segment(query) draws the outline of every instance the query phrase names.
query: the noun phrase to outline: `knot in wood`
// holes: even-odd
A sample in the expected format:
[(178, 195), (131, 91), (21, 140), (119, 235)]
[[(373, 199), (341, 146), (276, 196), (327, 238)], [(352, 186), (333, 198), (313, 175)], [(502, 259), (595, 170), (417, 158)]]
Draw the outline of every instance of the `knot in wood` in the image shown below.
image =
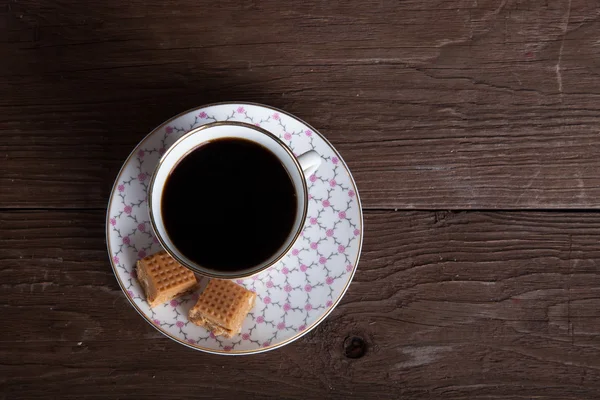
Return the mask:
[(354, 336), (349, 336), (344, 340), (345, 356), (348, 358), (355, 359), (360, 358), (366, 354), (367, 348), (367, 344), (362, 338)]

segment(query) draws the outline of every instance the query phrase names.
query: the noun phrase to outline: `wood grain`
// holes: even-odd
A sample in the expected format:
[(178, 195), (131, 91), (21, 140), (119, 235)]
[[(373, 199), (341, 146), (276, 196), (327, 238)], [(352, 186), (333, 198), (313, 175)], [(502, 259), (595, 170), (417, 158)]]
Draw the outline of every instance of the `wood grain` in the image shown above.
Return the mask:
[(210, 102), (238, 100), (264, 102), (296, 114), (322, 131), (342, 153), (355, 175), (366, 208), (449, 209), (598, 208), (600, 199), (599, 114), (600, 4), (587, 0), (541, 1), (529, 0), (385, 1), (339, 2), (221, 1), (217, 7), (206, 1), (103, 1), (81, 2), (69, 1), (9, 0), (0, 20), (0, 96), (0, 206), (14, 208), (104, 208), (114, 177), (131, 148), (157, 124), (186, 109)]
[[(600, 3), (588, 0), (475, 0), (302, 2), (234, 0), (128, 1), (8, 0), (0, 4), (0, 299), (3, 327), (0, 339), (0, 398), (136, 398), (305, 398), (562, 399), (600, 398), (600, 250), (599, 179)], [(132, 309), (119, 288), (109, 264), (104, 239), (104, 215), (110, 189), (122, 163), (136, 143), (155, 126), (186, 109), (218, 101), (254, 101), (285, 109), (317, 127), (339, 150), (354, 173), (366, 211), (363, 255), (356, 277), (341, 304), (318, 328), (283, 349), (244, 358), (215, 356), (192, 351), (160, 335)], [(574, 211), (434, 211), (439, 210), (570, 209)]]
[[(258, 398), (528, 398), (554, 399), (597, 398), (600, 394), (600, 275), (598, 271), (600, 222), (598, 213), (514, 212), (366, 212), (364, 252), (356, 277), (338, 309), (314, 331), (291, 345), (268, 353), (243, 358), (214, 356), (193, 351), (162, 337), (129, 306), (113, 276), (103, 242), (103, 211), (50, 211), (13, 211), (0, 213), (0, 241), (3, 245), (0, 276), (4, 331), (0, 344), (0, 387), (5, 398), (150, 398), (177, 399), (189, 396), (217, 398), (241, 397)], [(353, 337), (365, 343), (357, 358), (348, 358), (346, 348)]]

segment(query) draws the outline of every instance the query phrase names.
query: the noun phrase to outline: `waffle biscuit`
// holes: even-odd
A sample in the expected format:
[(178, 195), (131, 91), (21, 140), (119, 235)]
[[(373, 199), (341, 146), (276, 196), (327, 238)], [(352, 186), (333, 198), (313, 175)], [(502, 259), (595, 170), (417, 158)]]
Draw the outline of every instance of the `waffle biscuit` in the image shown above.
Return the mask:
[(206, 288), (199, 298), (195, 306), (190, 310), (189, 315), (190, 321), (197, 325), (205, 328), (210, 331), (215, 335), (222, 335), (229, 338), (240, 333), (242, 324), (249, 311), (253, 308), (256, 298), (256, 294), (228, 280), (211, 279)]
[(194, 289), (197, 283), (196, 277), (192, 271), (184, 267), (165, 252), (165, 250), (137, 261), (137, 274), (138, 280), (146, 295), (146, 299), (150, 306), (155, 307), (170, 300)]

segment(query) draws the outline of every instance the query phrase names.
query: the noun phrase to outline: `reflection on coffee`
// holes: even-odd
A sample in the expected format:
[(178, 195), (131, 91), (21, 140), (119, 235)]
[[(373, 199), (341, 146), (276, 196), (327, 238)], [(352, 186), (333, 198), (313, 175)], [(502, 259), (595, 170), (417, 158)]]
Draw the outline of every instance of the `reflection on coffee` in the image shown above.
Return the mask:
[(175, 246), (181, 253), (202, 267), (223, 271), (234, 271), (254, 267), (266, 261), (283, 246), (293, 227), (297, 212), (297, 195), (288, 172), (276, 156), (269, 150), (254, 142), (236, 138), (224, 138), (205, 143), (192, 151), (181, 160), (168, 177), (162, 197), (162, 215), (167, 233)]

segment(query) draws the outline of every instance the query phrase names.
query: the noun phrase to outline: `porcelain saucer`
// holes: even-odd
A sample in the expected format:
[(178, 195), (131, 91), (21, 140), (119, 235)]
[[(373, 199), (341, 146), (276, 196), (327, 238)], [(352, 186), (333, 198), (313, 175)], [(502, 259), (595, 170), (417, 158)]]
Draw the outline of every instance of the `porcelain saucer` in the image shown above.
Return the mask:
[[(318, 325), (336, 306), (348, 288), (355, 272), (360, 255), (363, 235), (363, 222), (361, 205), (356, 185), (348, 168), (337, 151), (318, 131), (296, 117), (281, 110), (262, 105), (249, 103), (220, 103), (189, 110), (169, 120), (154, 130), (141, 141), (126, 160), (114, 184), (107, 211), (106, 240), (112, 266), (118, 282), (132, 305), (151, 325), (170, 338), (189, 347), (211, 353), (236, 355), (257, 353), (277, 348), (289, 343), (305, 334)], [(241, 334), (231, 339), (217, 337), (188, 321), (187, 313), (198, 298), (197, 292), (151, 309), (135, 276), (135, 264), (137, 260), (160, 250), (160, 246), (150, 227), (147, 204), (147, 193), (149, 180), (162, 154), (183, 134), (199, 126), (216, 121), (241, 121), (257, 125), (280, 137), (297, 156), (313, 148), (324, 159), (316, 173), (308, 177), (309, 204), (306, 222), (301, 236), (291, 251), (277, 264), (255, 276), (235, 282), (257, 293), (256, 305), (244, 322)]]

